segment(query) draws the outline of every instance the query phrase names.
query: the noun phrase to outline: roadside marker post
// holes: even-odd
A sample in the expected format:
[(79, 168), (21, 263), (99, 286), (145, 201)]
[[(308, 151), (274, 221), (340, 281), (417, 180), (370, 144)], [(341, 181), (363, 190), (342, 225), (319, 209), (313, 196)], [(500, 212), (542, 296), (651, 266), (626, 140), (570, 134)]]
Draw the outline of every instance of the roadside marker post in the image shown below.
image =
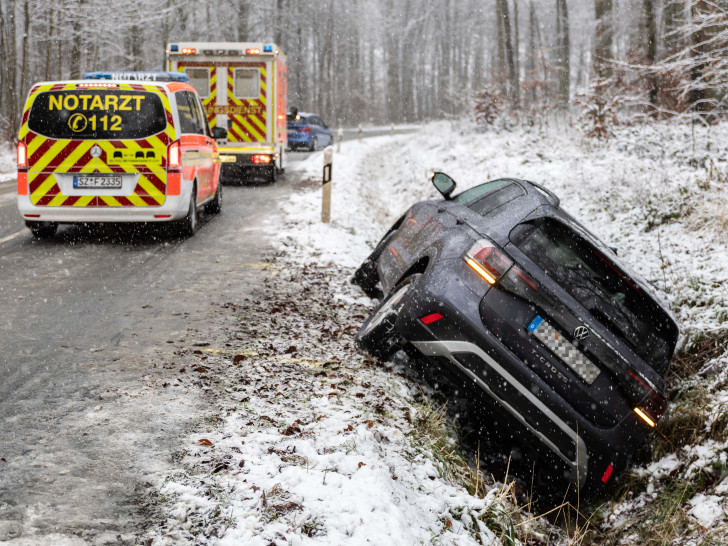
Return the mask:
[(363, 130), (361, 124), (358, 127), (358, 139), (361, 140), (362, 140), (363, 134)]
[(337, 153), (340, 153), (341, 143), (343, 139), (343, 133), (344, 135), (343, 129), (340, 125), (339, 128), (337, 132)]
[(329, 145), (324, 151), (323, 181), (322, 186), (322, 213), (321, 218), (323, 223), (330, 223), (331, 215), (331, 196), (333, 148)]

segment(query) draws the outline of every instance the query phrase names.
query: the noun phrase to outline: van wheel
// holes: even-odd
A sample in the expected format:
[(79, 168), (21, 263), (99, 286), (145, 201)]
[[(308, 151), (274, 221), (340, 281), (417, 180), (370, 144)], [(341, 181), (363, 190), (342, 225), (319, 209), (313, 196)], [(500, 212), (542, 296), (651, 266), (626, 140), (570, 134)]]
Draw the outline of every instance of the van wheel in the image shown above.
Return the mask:
[(194, 186), (191, 194), (188, 212), (185, 218), (180, 221), (179, 231), (182, 236), (189, 237), (193, 236), (197, 230), (198, 226), (198, 216), (196, 199), (197, 191), (196, 186)]
[(369, 317), (365, 321), (355, 338), (355, 345), (362, 351), (383, 360), (388, 360), (403, 346), (403, 340), (396, 330), (395, 325), (399, 314), (405, 302), (405, 296), (422, 275), (416, 274), (406, 279), (396, 287), (382, 300)]
[(28, 227), (32, 234), (36, 239), (45, 239), (53, 237), (57, 231), (58, 227), (58, 224), (54, 222), (40, 222), (26, 221), (26, 227)]
[(223, 200), (222, 191), (222, 183), (218, 182), (217, 190), (213, 199), (206, 207), (206, 212), (210, 214), (217, 214), (221, 212), (222, 208), (222, 198)]
[(270, 172), (269, 181), (271, 184), (276, 182), (277, 174), (277, 169), (275, 165), (274, 164), (271, 168)]

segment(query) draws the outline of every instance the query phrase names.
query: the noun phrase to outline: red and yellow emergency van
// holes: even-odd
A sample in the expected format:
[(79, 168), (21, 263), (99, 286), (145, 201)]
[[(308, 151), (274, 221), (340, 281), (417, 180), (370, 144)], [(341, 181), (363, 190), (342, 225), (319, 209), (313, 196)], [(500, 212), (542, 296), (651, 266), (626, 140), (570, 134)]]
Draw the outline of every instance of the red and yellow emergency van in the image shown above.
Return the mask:
[(258, 172), (274, 182), (277, 174), (284, 171), (287, 145), (287, 69), (285, 56), (275, 44), (252, 42), (175, 42), (167, 45), (168, 71), (187, 74), (202, 100), (221, 153), (235, 158), (235, 162), (227, 162), (222, 165), (222, 180), (238, 181), (248, 172)]
[(222, 189), (219, 183), (220, 158), (198, 95), (193, 87), (182, 81), (145, 81), (151, 78), (124, 73), (123, 79), (98, 79), (38, 83), (31, 89), (23, 111), (17, 151), (18, 177), (18, 209), (35, 237), (53, 236), (59, 223), (128, 222), (176, 222), (181, 232), (191, 236), (198, 226), (198, 208), (204, 206), (209, 213), (219, 212), (222, 204)]

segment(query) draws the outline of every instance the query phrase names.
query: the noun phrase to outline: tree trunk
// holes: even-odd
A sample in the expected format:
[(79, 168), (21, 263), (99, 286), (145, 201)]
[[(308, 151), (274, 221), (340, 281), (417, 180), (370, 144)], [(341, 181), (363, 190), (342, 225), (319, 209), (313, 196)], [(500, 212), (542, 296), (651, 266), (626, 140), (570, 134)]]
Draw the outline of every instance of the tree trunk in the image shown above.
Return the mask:
[[(77, 16), (73, 18), (71, 25), (74, 32), (73, 33), (70, 56), (70, 79), (79, 79), (81, 76), (81, 61), (83, 45), (83, 38), (82, 27), (80, 18)], [(85, 0), (78, 0), (76, 14), (82, 13), (84, 9)]]
[(496, 4), (497, 43), (497, 60), (496, 69), (498, 81), (500, 82), (501, 93), (507, 96), (506, 73), (506, 63), (505, 40), (505, 30), (503, 22), (504, 18), (503, 7), (503, 0), (495, 0)]
[(563, 104), (568, 103), (570, 96), (570, 41), (568, 12), (566, 0), (557, 0), (557, 17), (559, 21), (557, 38), (558, 40), (558, 69), (559, 73), (558, 82), (559, 95)]
[(513, 44), (511, 37), (511, 27), (509, 9), (507, 0), (498, 0), (499, 5), (500, 23), (500, 27), (502, 31), (503, 50), (505, 58), (505, 64), (507, 69), (508, 83), (508, 93), (513, 109), (518, 109), (518, 93), (517, 84), (518, 80), (515, 68), (515, 56)]
[(684, 0), (666, 0), (666, 4), (663, 9), (664, 37), (664, 43), (665, 53), (669, 54), (678, 50), (684, 46), (682, 35), (678, 30), (684, 25)]
[[(29, 6), (30, 0), (24, 0), (23, 11), (24, 20), (23, 21), (23, 32), (20, 63), (20, 72), (21, 70), (19, 86), (15, 93), (18, 98), (16, 104), (19, 105), (20, 101), (26, 93), (27, 78), (30, 70), (28, 54), (28, 48), (30, 29), (30, 19)], [(17, 115), (13, 117), (14, 122), (13, 127), (14, 133), (17, 128), (16, 126), (18, 117)]]
[(613, 12), (612, 0), (594, 0), (595, 12), (595, 18), (596, 24), (594, 40), (594, 59), (593, 63), (595, 72), (598, 78), (605, 79), (609, 78), (612, 72), (611, 65), (613, 41)]
[(520, 107), (520, 59), (519, 17), (518, 0), (513, 0), (514, 20), (514, 33), (513, 58), (514, 70), (512, 76), (512, 88), (514, 92), (514, 101), (516, 110)]
[[(646, 64), (650, 67), (654, 66), (657, 59), (657, 34), (656, 13), (654, 7), (654, 0), (643, 0), (644, 20), (645, 27), (644, 31), (646, 51)], [(652, 70), (649, 77), (648, 99), (652, 110), (656, 109), (659, 90), (657, 78)]]
[(240, 0), (238, 4), (237, 21), (237, 37), (238, 41), (247, 41), (249, 37), (249, 32), (248, 28), (249, 22), (250, 6), (247, 0)]
[(532, 106), (536, 101), (536, 86), (535, 81), (537, 77), (536, 65), (537, 49), (536, 34), (537, 30), (536, 28), (537, 24), (536, 20), (535, 7), (532, 0), (529, 6), (529, 24), (528, 51), (526, 55), (526, 79), (528, 82), (528, 99)]
[(53, 5), (49, 4), (49, 15), (46, 47), (45, 70), (45, 80), (48, 81), (51, 79), (51, 72), (54, 37), (55, 32), (54, 25), (54, 20), (56, 11)]

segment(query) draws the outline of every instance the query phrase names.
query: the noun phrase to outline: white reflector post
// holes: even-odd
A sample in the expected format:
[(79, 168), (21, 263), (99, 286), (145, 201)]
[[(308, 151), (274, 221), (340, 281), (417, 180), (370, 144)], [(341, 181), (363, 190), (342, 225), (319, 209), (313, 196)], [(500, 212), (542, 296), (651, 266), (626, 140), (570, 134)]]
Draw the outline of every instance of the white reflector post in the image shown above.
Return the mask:
[(324, 156), (322, 193), (322, 222), (329, 223), (331, 216), (331, 190), (333, 149), (330, 145), (324, 151), (323, 158)]

